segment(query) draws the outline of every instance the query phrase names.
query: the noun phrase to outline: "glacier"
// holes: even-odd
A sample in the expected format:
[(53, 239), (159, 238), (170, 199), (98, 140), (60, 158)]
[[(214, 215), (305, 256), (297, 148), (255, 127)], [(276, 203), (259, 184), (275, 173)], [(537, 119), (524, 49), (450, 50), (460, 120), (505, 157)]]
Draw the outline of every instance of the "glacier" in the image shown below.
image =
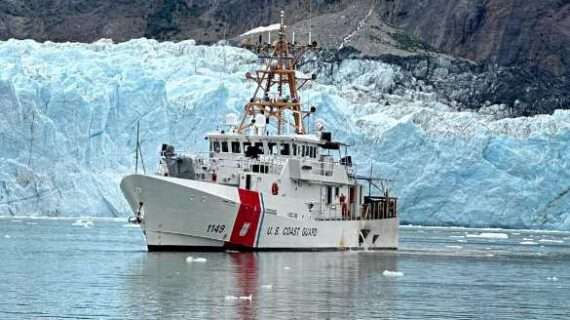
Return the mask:
[[(140, 122), (142, 151), (146, 172), (151, 173), (157, 168), (159, 144), (171, 143), (186, 151), (206, 151), (205, 133), (216, 129), (226, 113), (240, 113), (255, 85), (245, 81), (244, 73), (258, 67), (255, 55), (243, 49), (223, 45), (201, 46), (190, 40), (176, 43), (137, 39), (122, 43), (102, 40), (90, 44), (38, 42), (30, 40), (11, 40), (0, 42), (0, 215), (63, 216), (126, 216), (130, 214), (119, 188), (120, 178), (134, 171), (136, 127)], [(348, 59), (328, 64), (313, 58), (304, 67), (318, 70), (318, 80), (302, 93), (303, 101), (317, 107), (317, 114), (338, 139), (348, 143), (359, 172), (392, 179), (392, 192), (398, 196), (402, 222), (407, 224), (549, 229), (570, 230), (570, 111), (558, 110), (553, 114), (524, 118), (500, 118), (495, 111), (502, 106), (486, 106), (487, 112), (457, 112), (451, 104), (442, 103), (426, 84), (402, 89), (401, 81), (416, 82), (396, 66), (377, 61)]]

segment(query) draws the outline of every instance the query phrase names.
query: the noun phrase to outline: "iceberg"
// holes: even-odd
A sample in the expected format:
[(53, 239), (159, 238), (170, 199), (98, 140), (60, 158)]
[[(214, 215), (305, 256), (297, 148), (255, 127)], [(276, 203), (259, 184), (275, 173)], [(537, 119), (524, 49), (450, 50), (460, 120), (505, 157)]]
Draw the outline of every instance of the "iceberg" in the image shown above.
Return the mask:
[[(38, 42), (30, 40), (8, 40), (0, 43), (0, 215), (61, 216), (128, 216), (130, 211), (119, 190), (120, 177), (134, 171), (136, 125), (140, 123), (142, 152), (146, 173), (157, 169), (159, 144), (169, 143), (192, 152), (205, 151), (204, 133), (214, 130), (227, 113), (240, 113), (255, 85), (245, 81), (244, 73), (258, 67), (256, 56), (247, 50), (225, 46), (201, 46), (190, 40), (176, 43), (138, 39), (116, 44), (103, 40), (91, 44)], [(400, 82), (416, 83), (397, 66), (377, 61), (347, 59), (334, 65), (312, 60), (307, 66), (318, 67), (319, 80), (302, 93), (303, 101), (317, 108), (316, 117), (341, 140), (349, 144), (358, 172), (392, 179), (392, 192), (399, 196), (401, 222), (417, 225), (441, 225), (570, 230), (570, 111), (558, 110), (554, 114), (501, 120), (487, 113), (461, 112), (444, 103), (426, 85), (401, 88)]]

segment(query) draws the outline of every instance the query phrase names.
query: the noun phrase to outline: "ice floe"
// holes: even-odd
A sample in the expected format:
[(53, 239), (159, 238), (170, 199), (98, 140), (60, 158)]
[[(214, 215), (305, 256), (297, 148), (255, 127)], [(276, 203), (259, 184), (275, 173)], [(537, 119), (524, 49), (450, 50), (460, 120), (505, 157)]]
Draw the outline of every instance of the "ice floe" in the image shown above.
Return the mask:
[(128, 228), (139, 228), (141, 227), (140, 224), (128, 223), (126, 224), (124, 224), (123, 227)]
[(202, 257), (195, 257), (189, 256), (185, 259), (186, 263), (203, 263), (207, 262), (207, 259)]
[(384, 270), (382, 274), (385, 277), (403, 277), (405, 273), (397, 271)]
[(544, 243), (552, 243), (561, 244), (565, 242), (563, 240), (547, 239), (542, 239), (538, 240), (539, 242)]
[(226, 295), (224, 298), (224, 300), (229, 301), (235, 301), (239, 300), (244, 301), (252, 301), (252, 294), (250, 294), (246, 296), (242, 296)]
[(508, 234), (504, 233), (496, 233), (482, 232), (484, 233), (474, 234), (466, 234), (466, 237), (469, 238), (475, 238), (494, 239), (507, 239), (509, 238)]
[(73, 223), (71, 224), (74, 226), (81, 226), (85, 228), (89, 228), (93, 226), (94, 224), (93, 220), (88, 218), (82, 218), (77, 220)]

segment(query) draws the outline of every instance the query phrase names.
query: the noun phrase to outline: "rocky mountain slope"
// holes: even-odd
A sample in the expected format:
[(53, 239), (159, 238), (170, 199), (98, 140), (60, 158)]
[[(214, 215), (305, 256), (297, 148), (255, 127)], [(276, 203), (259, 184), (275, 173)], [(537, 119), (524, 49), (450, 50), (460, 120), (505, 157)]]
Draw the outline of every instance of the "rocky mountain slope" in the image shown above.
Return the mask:
[(547, 113), (570, 107), (570, 0), (517, 1), (513, 0), (277, 0), (250, 1), (230, 0), (89, 0), (64, 1), (60, 0), (5, 0), (0, 3), (0, 39), (18, 38), (39, 40), (92, 42), (101, 38), (110, 38), (117, 42), (143, 37), (161, 40), (175, 40), (194, 39), (201, 43), (212, 43), (224, 38), (231, 39), (252, 27), (277, 22), (280, 10), (285, 10), (291, 30), (296, 31), (299, 39), (305, 37), (310, 29), (313, 35), (327, 51), (323, 55), (330, 62), (339, 62), (348, 57), (377, 59), (399, 65), (423, 82), (419, 85), (431, 86), (442, 102), (456, 105), (458, 109), (479, 109), (487, 105), (502, 104), (509, 115), (515, 116)]

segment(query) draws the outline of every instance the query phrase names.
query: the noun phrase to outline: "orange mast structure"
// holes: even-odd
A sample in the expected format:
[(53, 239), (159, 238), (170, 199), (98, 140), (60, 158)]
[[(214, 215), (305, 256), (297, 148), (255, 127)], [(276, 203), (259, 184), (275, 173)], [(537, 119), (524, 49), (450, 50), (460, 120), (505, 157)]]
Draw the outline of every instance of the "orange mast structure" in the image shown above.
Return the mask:
[[(308, 110), (303, 110), (298, 92), (309, 80), (315, 80), (315, 74), (308, 78), (301, 78), (296, 76), (297, 65), (300, 59), (308, 49), (314, 49), (318, 46), (316, 42), (305, 45), (300, 45), (288, 42), (284, 20), (284, 14), (282, 10), (277, 40), (272, 43), (264, 44), (260, 42), (254, 48), (264, 66), (263, 70), (258, 70), (253, 74), (249, 72), (245, 74), (247, 79), (255, 81), (257, 85), (253, 96), (245, 106), (244, 113), (237, 132), (243, 134), (246, 129), (255, 125), (257, 115), (263, 115), (268, 124), (270, 119), (274, 119), (278, 135), (282, 134), (284, 126), (291, 125), (294, 129), (296, 134), (307, 134), (304, 122), (305, 118), (317, 110), (313, 107)], [(292, 118), (292, 123), (288, 120)]]

